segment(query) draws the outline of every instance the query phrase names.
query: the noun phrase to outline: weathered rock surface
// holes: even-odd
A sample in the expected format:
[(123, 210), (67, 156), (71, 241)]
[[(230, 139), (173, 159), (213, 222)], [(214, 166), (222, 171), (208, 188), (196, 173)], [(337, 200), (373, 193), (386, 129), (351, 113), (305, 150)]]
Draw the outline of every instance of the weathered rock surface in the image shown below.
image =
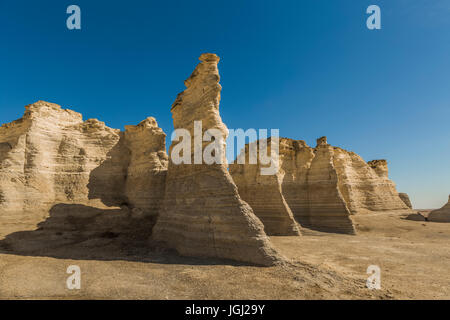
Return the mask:
[[(235, 163), (230, 165), (230, 173), (238, 188), (239, 194), (243, 200), (247, 202), (252, 208), (254, 213), (264, 224), (265, 230), (268, 235), (277, 235), (281, 236), (300, 235), (299, 227), (291, 211), (284, 198), (281, 188), (284, 172), (280, 170), (274, 175), (261, 175), (261, 168), (262, 166), (259, 160), (256, 164), (250, 164), (249, 157), (249, 148), (253, 145), (258, 160), (259, 154), (258, 142), (253, 143), (245, 146), (245, 148), (238, 158), (243, 158), (243, 164)], [(268, 154), (272, 153), (270, 139), (269, 137), (267, 148)], [(278, 155), (272, 155), (273, 158), (278, 158)]]
[(449, 200), (447, 204), (446, 204), (441, 208), (437, 210), (431, 211), (428, 216), (428, 221), (437, 222), (450, 222), (450, 197), (449, 195)]
[[(355, 230), (350, 215), (368, 213), (375, 211), (399, 211), (407, 213), (412, 212), (401, 199), (395, 188), (395, 184), (388, 179), (387, 162), (383, 160), (377, 160), (367, 163), (356, 154), (328, 144), (326, 137), (318, 138), (316, 148), (308, 147), (304, 141), (280, 138), (279, 163), (279, 171), (276, 176), (281, 185), (282, 194), (294, 216), (302, 226), (324, 231), (354, 234)], [(244, 198), (254, 206), (252, 200), (248, 200), (254, 197), (254, 203), (266, 201), (267, 197), (260, 199), (253, 193), (247, 193), (249, 186), (256, 185), (269, 192), (268, 188), (253, 178), (258, 175), (256, 165), (238, 165), (232, 164), (230, 170)], [(259, 177), (259, 179), (271, 179)]]
[[(32, 216), (41, 212), (47, 212), (56, 204), (64, 203), (91, 206), (113, 206), (130, 205), (138, 207), (142, 205), (144, 210), (153, 206), (151, 198), (157, 197), (161, 184), (157, 178), (153, 189), (149, 182), (144, 193), (152, 195), (146, 198), (141, 194), (133, 194), (132, 185), (141, 184), (140, 179), (135, 176), (141, 172), (143, 179), (150, 178), (150, 172), (164, 171), (164, 161), (157, 162), (154, 152), (164, 159), (164, 145), (160, 137), (165, 135), (155, 128), (156, 123), (148, 120), (135, 128), (129, 127), (126, 140), (124, 134), (117, 129), (112, 129), (96, 119), (82, 120), (81, 114), (70, 110), (65, 110), (56, 104), (40, 101), (26, 107), (23, 118), (4, 125), (0, 128), (0, 215), (16, 217), (23, 215)], [(142, 153), (147, 152), (149, 160), (145, 166), (139, 160)], [(148, 139), (145, 143), (138, 139)], [(150, 136), (155, 132), (155, 137)]]
[(413, 207), (409, 197), (408, 194), (404, 193), (399, 193), (399, 196), (403, 202), (407, 205), (408, 208), (412, 209)]
[[(224, 152), (223, 153), (223, 164), (174, 164), (171, 156), (166, 181), (165, 196), (157, 222), (153, 230), (153, 239), (162, 242), (168, 247), (176, 249), (180, 254), (190, 256), (225, 258), (262, 265), (272, 265), (282, 259), (274, 249), (264, 231), (264, 226), (254, 214), (250, 206), (240, 198), (237, 188), (228, 172)], [(218, 64), (219, 58), (213, 54), (203, 54), (200, 58), (201, 62), (185, 82), (187, 89), (179, 94), (171, 109), (173, 116), (175, 129), (183, 128), (189, 131), (194, 142), (194, 121), (202, 121), (202, 134), (208, 129), (218, 129), (223, 136), (222, 147), (225, 151), (225, 140), (229, 132), (221, 119), (219, 112), (220, 90)], [(169, 152), (180, 142), (173, 142)], [(194, 159), (194, 153), (191, 147), (191, 159)], [(206, 148), (203, 143), (202, 151)]]
[(355, 229), (350, 215), (351, 213), (345, 201), (339, 185), (339, 175), (336, 167), (335, 156), (336, 158), (335, 148), (329, 145), (321, 137), (318, 141), (315, 151), (315, 156), (312, 160), (307, 176), (307, 190), (309, 207), (308, 210), (310, 226), (318, 230), (328, 232), (335, 232), (351, 234), (355, 234)]
[(92, 198), (105, 198), (105, 202), (121, 203), (126, 173), (126, 159), (121, 152), (117, 152), (120, 147), (120, 131), (108, 128), (103, 122), (92, 119), (83, 122), (81, 114), (69, 110), (65, 110), (56, 104), (40, 101), (27, 107), (23, 118), (2, 126), (0, 130), (0, 142), (5, 146), (1, 155), (0, 174), (0, 208), (3, 213), (11, 211), (20, 212), (26, 212), (31, 210), (48, 209), (55, 203), (64, 202), (76, 202), (83, 203)]
[(311, 148), (302, 140), (298, 141), (280, 137), (280, 168), (283, 178), (281, 182), (282, 192), (295, 217), (302, 226), (321, 231), (354, 234), (355, 229), (350, 216), (351, 214), (347, 206), (338, 186), (338, 176), (334, 162), (334, 148), (327, 144), (326, 137), (318, 139), (316, 148)]
[(162, 129), (158, 127), (156, 120), (151, 117), (134, 126), (125, 126), (125, 142), (127, 147), (130, 151), (130, 159), (127, 170), (127, 176), (125, 188), (125, 195), (132, 208), (133, 212), (139, 215), (150, 216), (156, 217), (162, 200), (164, 196), (165, 182), (168, 164), (168, 157), (165, 151), (165, 140), (166, 136)]
[(382, 211), (395, 211), (403, 213), (412, 213), (411, 209), (406, 205), (400, 197), (396, 189), (395, 183), (388, 178), (388, 169), (386, 160), (374, 160), (366, 163), (359, 155), (339, 148), (334, 148), (335, 152), (335, 164), (339, 178), (339, 187), (346, 202), (350, 210), (354, 214), (361, 214)]

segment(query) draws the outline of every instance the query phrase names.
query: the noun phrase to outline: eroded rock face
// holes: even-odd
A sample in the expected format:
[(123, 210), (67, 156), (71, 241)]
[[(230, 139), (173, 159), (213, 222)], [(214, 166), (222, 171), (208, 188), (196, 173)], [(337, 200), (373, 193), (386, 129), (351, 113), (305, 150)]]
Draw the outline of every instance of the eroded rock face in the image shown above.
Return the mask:
[(388, 170), (387, 161), (383, 159), (379, 160), (373, 160), (366, 163), (376, 172), (379, 177), (384, 178), (388, 178)]
[[(369, 213), (375, 211), (394, 211), (411, 212), (397, 193), (394, 183), (388, 179), (387, 161), (383, 160), (374, 161), (367, 163), (356, 154), (328, 144), (326, 137), (322, 137), (317, 140), (317, 146), (313, 148), (309, 147), (304, 141), (280, 138), (279, 171), (276, 176), (280, 183), (283, 196), (297, 221), (303, 226), (323, 231), (355, 234), (355, 229), (351, 218), (353, 214)], [(259, 202), (268, 200), (257, 198), (256, 193), (247, 193), (248, 188), (256, 185), (267, 192), (275, 193), (254, 179), (258, 168), (247, 165), (231, 165), (231, 172), (238, 185), (240, 193), (243, 192), (245, 200)]]
[(335, 148), (335, 164), (339, 177), (339, 187), (349, 208), (353, 214), (361, 214), (382, 211), (412, 212), (410, 209), (400, 197), (396, 189), (395, 183), (388, 178), (388, 169), (386, 160), (374, 160), (367, 163), (357, 154), (339, 148)]
[[(132, 185), (141, 184), (135, 174), (140, 173), (149, 178), (148, 172), (163, 170), (164, 162), (157, 163), (160, 152), (164, 152), (164, 145), (160, 137), (165, 135), (155, 128), (156, 122), (148, 121), (129, 129), (126, 137), (120, 130), (107, 127), (103, 122), (93, 119), (83, 121), (80, 113), (65, 109), (56, 104), (40, 101), (26, 107), (23, 118), (2, 126), (0, 130), (0, 215), (17, 217), (21, 215), (36, 216), (38, 212), (47, 212), (55, 205), (63, 203), (84, 205), (97, 207), (108, 206), (128, 206), (130, 202), (138, 208), (141, 204), (144, 210), (148, 208), (151, 201), (140, 194), (134, 194), (128, 201), (127, 193), (131, 195)], [(139, 160), (140, 152), (147, 152), (149, 161), (147, 163), (149, 170), (145, 170)], [(156, 180), (157, 193), (161, 187), (161, 183)], [(136, 142), (141, 138), (147, 142)], [(145, 192), (152, 194), (151, 188)], [(147, 133), (139, 134), (140, 130)], [(131, 177), (127, 183), (127, 176)], [(150, 188), (151, 183), (145, 185)], [(155, 137), (151, 136), (154, 131)]]
[(282, 192), (296, 219), (304, 226), (321, 231), (354, 234), (355, 229), (350, 216), (351, 214), (340, 191), (338, 177), (334, 161), (334, 148), (327, 143), (326, 137), (322, 137), (317, 140), (317, 148), (311, 148), (302, 140), (298, 141), (282, 138), (280, 144), (280, 153), (281, 165), (280, 170), (284, 171), (284, 177), (282, 181)]
[(164, 195), (166, 174), (168, 165), (168, 157), (165, 151), (165, 141), (166, 135), (158, 125), (154, 118), (150, 117), (135, 126), (125, 126), (125, 142), (127, 147), (130, 151), (130, 159), (127, 170), (127, 177), (125, 187), (125, 195), (132, 208), (133, 212), (138, 215), (151, 216), (156, 218), (162, 200)]
[(1, 212), (25, 212), (42, 210), (48, 210), (54, 203), (67, 202), (73, 202), (84, 203), (90, 199), (104, 197), (105, 202), (118, 203), (122, 201), (127, 156), (119, 151), (121, 136), (120, 131), (106, 127), (104, 123), (97, 120), (91, 119), (84, 122), (80, 114), (70, 110), (65, 110), (56, 104), (40, 101), (27, 107), (23, 118), (2, 126), (0, 130), (0, 142), (9, 148), (3, 148), (0, 167), (0, 191), (1, 197), (0, 204)]
[(432, 211), (428, 216), (428, 221), (437, 222), (450, 222), (450, 196), (447, 204), (445, 205), (440, 209)]
[(408, 195), (409, 194), (403, 193), (399, 193), (399, 196), (404, 203), (406, 204), (408, 208), (413, 209), (412, 204)]
[[(254, 213), (263, 223), (267, 234), (272, 235), (285, 236), (300, 235), (299, 227), (293, 216), (293, 215), (283, 196), (281, 188), (284, 172), (280, 170), (274, 175), (263, 175), (261, 172), (261, 167), (268, 167), (263, 165), (257, 160), (257, 164), (250, 164), (249, 155), (249, 147), (254, 146), (257, 159), (259, 159), (259, 152), (258, 141), (246, 146), (244, 151), (237, 157), (242, 159), (243, 164), (235, 163), (230, 165), (230, 173), (238, 188), (240, 197), (252, 207)], [(270, 137), (267, 148), (267, 153), (271, 154), (270, 141)]]
[[(334, 153), (333, 148), (327, 144), (326, 137), (318, 138), (317, 148), (311, 148), (303, 141), (281, 138), (279, 140), (278, 172), (274, 175), (265, 176), (260, 174), (260, 163), (253, 165), (249, 164), (248, 153), (251, 145), (246, 145), (245, 152), (246, 159), (245, 164), (230, 164), (230, 172), (238, 187), (240, 195), (251, 205), (257, 216), (261, 218), (267, 230), (273, 230), (271, 233), (289, 235), (294, 230), (291, 217), (293, 216), (303, 226), (322, 231), (336, 232), (354, 234), (355, 230), (347, 207), (338, 187), (338, 178), (333, 161)], [(237, 158), (243, 157), (242, 153)], [(267, 146), (272, 145), (268, 141)]]
[(309, 147), (303, 140), (295, 140), (284, 138), (280, 138), (280, 147), (279, 151), (280, 155), (280, 169), (284, 174), (281, 182), (282, 188), (282, 192), (295, 218), (303, 226), (311, 228), (308, 191), (308, 185), (307, 180), (310, 167), (315, 155), (314, 148)]
[[(263, 224), (254, 214), (250, 206), (240, 198), (236, 186), (227, 170), (226, 160), (222, 164), (174, 164), (171, 156), (166, 181), (165, 196), (157, 222), (153, 230), (153, 239), (177, 250), (180, 254), (190, 256), (225, 258), (262, 265), (271, 265), (282, 260), (272, 246), (264, 231)], [(200, 63), (185, 84), (187, 89), (178, 96), (171, 109), (173, 116), (175, 129), (183, 128), (189, 131), (194, 142), (194, 121), (202, 121), (202, 133), (208, 129), (218, 129), (223, 135), (223, 149), (228, 131), (219, 114), (220, 90), (218, 64), (219, 58), (213, 54), (203, 54), (200, 58)], [(194, 151), (191, 147), (191, 158), (194, 163)], [(179, 142), (173, 142), (171, 148), (171, 152)]]
[(351, 217), (351, 213), (341, 192), (339, 185), (339, 175), (336, 167), (335, 158), (335, 148), (322, 141), (319, 139), (316, 147), (314, 151), (315, 155), (311, 162), (307, 175), (308, 213), (310, 226), (320, 231), (354, 234), (355, 230)]

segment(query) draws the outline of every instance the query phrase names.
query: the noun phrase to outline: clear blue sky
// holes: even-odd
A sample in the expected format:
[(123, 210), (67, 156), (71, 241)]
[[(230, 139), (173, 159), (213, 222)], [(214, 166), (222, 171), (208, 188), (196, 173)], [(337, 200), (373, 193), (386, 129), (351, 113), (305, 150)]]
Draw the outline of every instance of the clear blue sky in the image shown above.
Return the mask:
[[(317, 137), (327, 135), (329, 143), (357, 152), (366, 160), (386, 158), (389, 162), (390, 176), (397, 184), (399, 191), (409, 193), (416, 208), (440, 207), (445, 203), (450, 192), (450, 7), (449, 0), (302, 0), (152, 1), (87, 1), (83, 0), (63, 1), (2, 1), (0, 5), (0, 123), (9, 122), (22, 116), (24, 105), (40, 100), (54, 102), (82, 113), (85, 118), (98, 118), (111, 127), (120, 128), (127, 124), (136, 124), (148, 116), (154, 116), (168, 135), (173, 131), (170, 107), (178, 92), (184, 90), (183, 81), (189, 76), (202, 52), (213, 52), (221, 56), (222, 95), (221, 112), (224, 122), (231, 128), (279, 128), (281, 136), (305, 140), (313, 146)], [(80, 5), (82, 13), (82, 31), (71, 31), (66, 28), (66, 7), (72, 4)], [(366, 28), (366, 8), (371, 4), (380, 5), (382, 12), (382, 30), (371, 31)]]

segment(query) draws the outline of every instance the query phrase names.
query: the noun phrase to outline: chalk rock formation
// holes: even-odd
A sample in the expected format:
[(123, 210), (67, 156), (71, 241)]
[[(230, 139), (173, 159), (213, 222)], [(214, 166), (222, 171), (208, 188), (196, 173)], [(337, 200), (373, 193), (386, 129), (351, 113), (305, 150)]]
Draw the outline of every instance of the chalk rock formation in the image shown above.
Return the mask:
[[(145, 173), (139, 160), (140, 152), (153, 152), (158, 144), (159, 151), (164, 152), (164, 145), (160, 140), (161, 133), (153, 127), (149, 132), (157, 131), (156, 136), (152, 138), (148, 135), (135, 133), (148, 125), (140, 125), (135, 129), (129, 128), (127, 135), (128, 147), (124, 137), (124, 133), (117, 129), (112, 129), (96, 119), (83, 120), (80, 113), (63, 109), (57, 104), (39, 101), (27, 107), (23, 118), (4, 125), (0, 128), (0, 212), (1, 216), (33, 215), (42, 211), (47, 212), (53, 205), (61, 203), (92, 205), (120, 206), (129, 203), (126, 193), (131, 194), (132, 189), (131, 185), (141, 183), (135, 175), (141, 171), (144, 175), (165, 166), (163, 163), (156, 165), (157, 160), (148, 162), (149, 169)], [(138, 206), (143, 202), (141, 193), (130, 200)], [(146, 143), (132, 141), (135, 139), (149, 139)], [(158, 189), (152, 197), (156, 197), (161, 183), (154, 183)], [(154, 153), (149, 153), (149, 159), (153, 159)], [(153, 189), (147, 189), (148, 194), (152, 194)], [(127, 184), (127, 173), (131, 178)], [(131, 160), (131, 168), (127, 167)], [(156, 125), (156, 121), (149, 126)]]
[[(287, 173), (283, 185), (283, 193), (295, 216), (306, 225), (315, 226), (319, 223), (319, 229), (323, 229), (319, 212), (340, 212), (339, 216), (345, 216), (353, 214), (369, 213), (375, 211), (394, 211), (411, 212), (400, 198), (395, 188), (395, 184), (388, 179), (387, 161), (383, 160), (377, 160), (367, 163), (358, 155), (340, 148), (329, 146), (325, 136), (317, 140), (316, 149), (309, 148), (304, 141), (297, 141), (289, 140), (286, 144), (290, 147), (282, 149), (281, 153), (285, 153), (284, 157), (288, 157), (290, 161), (285, 161), (284, 169)], [(348, 220), (341, 219), (342, 227), (337, 228), (343, 231), (347, 230), (351, 233), (352, 227)], [(337, 189), (333, 189), (329, 193), (318, 191), (328, 185), (336, 185)], [(319, 209), (322, 201), (322, 206), (329, 202), (334, 204), (329, 208)], [(326, 201), (327, 197), (332, 197)]]
[(355, 230), (350, 215), (351, 214), (339, 187), (339, 178), (335, 163), (335, 149), (331, 146), (327, 144), (326, 139), (320, 138), (314, 151), (314, 157), (311, 161), (308, 171), (307, 176), (308, 214), (309, 218), (308, 225), (321, 231), (354, 234)]
[(280, 169), (283, 177), (281, 181), (282, 193), (297, 220), (303, 226), (321, 231), (351, 234), (356, 233), (350, 216), (351, 214), (338, 187), (338, 177), (334, 163), (334, 148), (327, 144), (326, 137), (318, 138), (316, 148), (309, 147), (304, 141), (280, 138)]
[(442, 209), (435, 210), (429, 213), (428, 217), (428, 221), (437, 222), (450, 222), (450, 195), (449, 198), (448, 203), (441, 208)]
[(403, 193), (399, 193), (399, 196), (404, 203), (406, 204), (408, 208), (413, 209), (412, 204), (408, 195), (409, 194)]
[(125, 195), (134, 212), (146, 216), (157, 216), (160, 204), (164, 196), (165, 182), (168, 164), (168, 157), (165, 151), (165, 141), (166, 135), (158, 125), (154, 118), (150, 117), (135, 126), (129, 125), (125, 127), (125, 143), (130, 152), (130, 159), (127, 170), (127, 177), (125, 187)]
[(335, 148), (335, 164), (339, 177), (339, 187), (346, 202), (350, 210), (354, 214), (361, 214), (379, 211), (395, 211), (401, 213), (411, 213), (412, 211), (400, 197), (396, 189), (395, 183), (388, 178), (388, 168), (386, 160), (374, 160), (366, 163), (359, 155), (339, 148)]
[[(223, 136), (223, 141), (216, 141), (221, 147), (222, 164), (194, 164), (194, 148), (187, 149), (193, 164), (175, 164), (171, 155), (166, 181), (165, 196), (157, 222), (153, 230), (153, 239), (175, 249), (182, 255), (191, 256), (225, 258), (262, 265), (271, 265), (282, 259), (274, 249), (264, 231), (263, 224), (254, 214), (250, 206), (239, 198), (238, 190), (227, 170), (225, 155), (225, 140), (229, 132), (222, 122), (219, 112), (220, 90), (219, 75), (217, 66), (219, 59), (215, 54), (203, 54), (199, 57), (201, 62), (185, 82), (187, 89), (179, 94), (171, 109), (173, 116), (175, 129), (187, 129), (190, 133), (193, 147), (195, 138), (194, 133), (194, 121), (202, 121), (201, 138), (207, 129), (217, 129)], [(181, 141), (171, 143), (170, 154)], [(201, 151), (205, 151), (205, 143), (202, 143)]]
[[(294, 218), (293, 215), (282, 194), (281, 185), (283, 178), (284, 172), (279, 170), (273, 175), (264, 175), (261, 171), (261, 167), (268, 167), (261, 164), (259, 154), (259, 145), (257, 141), (253, 143), (245, 146), (245, 148), (238, 158), (242, 164), (236, 163), (230, 165), (230, 173), (238, 188), (240, 197), (251, 206), (255, 215), (263, 222), (267, 235), (274, 235), (284, 236), (295, 235), (300, 235), (299, 227)], [(278, 155), (273, 152), (271, 148), (270, 137), (267, 143), (267, 153), (276, 161), (278, 161)], [(250, 159), (249, 150), (252, 150), (252, 155), (255, 155), (258, 160), (256, 164), (251, 164)]]
[(311, 227), (309, 211), (308, 183), (307, 182), (308, 175), (311, 164), (315, 156), (314, 149), (306, 145), (305, 141), (299, 140), (295, 140), (284, 138), (280, 138), (280, 146), (279, 150), (280, 156), (280, 171), (284, 172), (283, 178), (281, 182), (282, 188), (282, 192), (296, 220), (304, 227)]
[[(120, 131), (106, 127), (104, 123), (94, 119), (83, 122), (80, 114), (70, 110), (65, 110), (56, 104), (40, 101), (27, 107), (23, 118), (2, 126), (0, 130), (0, 142), (3, 146), (0, 158), (0, 207), (2, 213), (11, 211), (22, 212), (42, 209), (47, 210), (52, 204), (62, 202), (84, 202), (91, 198), (101, 198), (108, 202), (119, 203), (123, 201), (122, 196), (126, 173), (126, 160), (116, 149), (120, 149)], [(91, 178), (91, 174), (95, 170), (95, 176)]]
[(388, 170), (387, 161), (383, 159), (379, 160), (373, 160), (366, 163), (376, 172), (379, 177), (384, 178), (388, 178)]
[[(275, 228), (274, 217), (278, 217), (278, 223), (283, 216), (286, 231), (292, 229), (290, 217), (291, 211), (302, 226), (324, 231), (354, 234), (355, 232), (348, 208), (338, 188), (338, 180), (333, 161), (333, 148), (328, 145), (325, 137), (318, 139), (316, 149), (308, 147), (304, 141), (299, 141), (283, 138), (279, 139), (278, 173), (271, 176), (263, 176), (260, 172), (260, 164), (256, 165), (249, 164), (248, 151), (252, 144), (246, 145), (245, 152), (241, 153), (238, 158), (247, 157), (245, 164), (234, 164), (230, 165), (230, 171), (238, 187), (240, 195), (249, 203), (265, 225), (266, 229)], [(272, 219), (266, 222), (267, 217)], [(272, 145), (268, 140), (267, 145)]]
[[(377, 160), (367, 163), (356, 154), (328, 144), (326, 137), (322, 137), (317, 140), (316, 148), (308, 147), (305, 141), (280, 138), (279, 157), (279, 171), (276, 176), (281, 185), (282, 194), (294, 216), (302, 226), (324, 231), (354, 234), (355, 230), (352, 222), (351, 215), (386, 210), (391, 211), (412, 212), (401, 199), (395, 188), (395, 184), (388, 179), (387, 161), (383, 160)], [(258, 175), (257, 169), (247, 163), (243, 165), (230, 165), (231, 172), (244, 199), (249, 201), (254, 208), (256, 203), (268, 200), (256, 198), (255, 193), (248, 194), (247, 189), (255, 184), (264, 189), (264, 186), (249, 177)], [(268, 176), (261, 179), (270, 179)]]

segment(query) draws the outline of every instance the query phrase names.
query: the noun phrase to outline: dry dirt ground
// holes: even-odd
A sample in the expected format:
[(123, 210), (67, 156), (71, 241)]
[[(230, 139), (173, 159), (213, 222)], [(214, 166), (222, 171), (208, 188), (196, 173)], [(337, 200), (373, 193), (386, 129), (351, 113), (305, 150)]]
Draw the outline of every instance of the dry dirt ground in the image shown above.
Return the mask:
[[(144, 233), (125, 235), (112, 232), (95, 233), (77, 230), (76, 223), (70, 229), (58, 230), (45, 224), (17, 223), (12, 220), (0, 220), (0, 299), (7, 299), (450, 299), (450, 224), (414, 221), (405, 220), (400, 214), (382, 213), (374, 215), (354, 217), (359, 233), (355, 236), (322, 233), (303, 229), (304, 237), (272, 237), (273, 244), (293, 262), (284, 265), (266, 268), (224, 261), (187, 258), (180, 257), (172, 252), (160, 250), (148, 241), (148, 235)], [(378, 265), (381, 269), (381, 290), (368, 290), (365, 286), (367, 277), (366, 270), (369, 265)], [(81, 290), (70, 290), (66, 288), (67, 268), (71, 265), (78, 265), (81, 269)]]

